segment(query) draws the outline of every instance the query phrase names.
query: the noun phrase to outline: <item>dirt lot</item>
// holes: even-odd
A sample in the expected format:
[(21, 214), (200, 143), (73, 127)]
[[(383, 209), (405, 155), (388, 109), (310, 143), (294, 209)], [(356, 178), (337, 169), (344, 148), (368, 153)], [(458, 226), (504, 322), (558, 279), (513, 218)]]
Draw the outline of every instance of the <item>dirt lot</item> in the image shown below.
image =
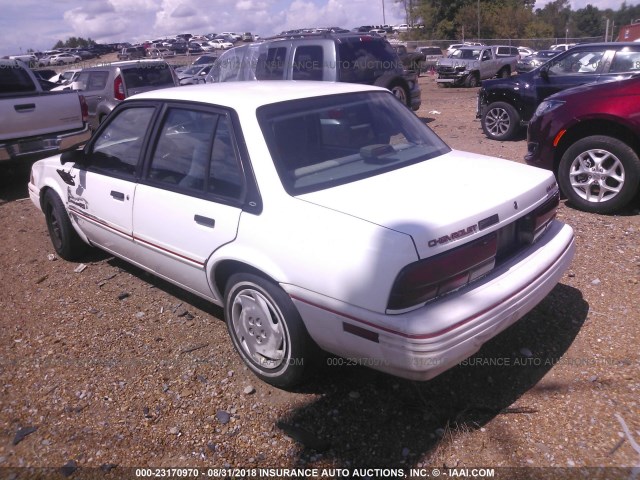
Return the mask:
[[(94, 251), (85, 261), (86, 269), (76, 272), (78, 265), (55, 259), (42, 214), (26, 198), (27, 169), (10, 169), (0, 165), (0, 240), (3, 246), (0, 256), (0, 345), (0, 467), (103, 467), (110, 479), (127, 466), (225, 468), (289, 467), (332, 468), (553, 467), (640, 466), (640, 455), (624, 432), (623, 421), (636, 442), (640, 442), (640, 241), (640, 215), (637, 205), (617, 216), (587, 215), (562, 204), (558, 216), (576, 230), (578, 255), (558, 286), (532, 313), (489, 343), (476, 356), (430, 382), (421, 383), (402, 380), (356, 366), (330, 364), (341, 363), (331, 358), (308, 383), (295, 392), (280, 391), (259, 381), (245, 369), (229, 342), (220, 310), (112, 257)], [(522, 162), (526, 141), (494, 142), (485, 138), (475, 117), (475, 89), (438, 89), (431, 76), (423, 76), (423, 108), (417, 113), (453, 147)], [(544, 471), (522, 470), (508, 473), (509, 478), (528, 478), (545, 474), (550, 478), (567, 478), (578, 469)], [(598, 478), (620, 478), (621, 472), (605, 469)], [(455, 172), (441, 181), (456, 182)]]

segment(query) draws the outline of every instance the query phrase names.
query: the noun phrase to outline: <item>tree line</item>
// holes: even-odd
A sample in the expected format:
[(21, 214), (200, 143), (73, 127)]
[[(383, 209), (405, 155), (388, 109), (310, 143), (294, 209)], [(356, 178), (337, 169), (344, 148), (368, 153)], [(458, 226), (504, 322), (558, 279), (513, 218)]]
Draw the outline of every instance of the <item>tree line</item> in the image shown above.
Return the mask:
[(601, 10), (589, 4), (584, 8), (573, 11), (569, 0), (555, 0), (541, 8), (535, 8), (535, 0), (394, 0), (403, 5), (408, 24), (424, 26), (410, 32), (411, 40), (427, 39), (492, 38), (514, 38), (605, 37), (607, 20), (609, 20), (609, 35), (616, 39), (620, 26), (627, 25), (640, 18), (640, 5), (630, 6), (624, 0), (618, 10), (607, 9)]

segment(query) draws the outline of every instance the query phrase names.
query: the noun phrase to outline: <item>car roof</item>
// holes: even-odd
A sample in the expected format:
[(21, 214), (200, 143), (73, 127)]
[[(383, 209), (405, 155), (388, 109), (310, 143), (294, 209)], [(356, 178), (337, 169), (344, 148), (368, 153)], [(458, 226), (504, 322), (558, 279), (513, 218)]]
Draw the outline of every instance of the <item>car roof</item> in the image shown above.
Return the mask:
[(141, 99), (191, 101), (197, 101), (237, 109), (247, 107), (255, 111), (260, 106), (304, 98), (315, 97), (319, 95), (330, 95), (360, 92), (382, 91), (389, 93), (387, 89), (373, 86), (350, 83), (336, 82), (308, 81), (279, 80), (277, 81), (230, 82), (175, 87), (155, 90), (134, 95), (127, 100)]

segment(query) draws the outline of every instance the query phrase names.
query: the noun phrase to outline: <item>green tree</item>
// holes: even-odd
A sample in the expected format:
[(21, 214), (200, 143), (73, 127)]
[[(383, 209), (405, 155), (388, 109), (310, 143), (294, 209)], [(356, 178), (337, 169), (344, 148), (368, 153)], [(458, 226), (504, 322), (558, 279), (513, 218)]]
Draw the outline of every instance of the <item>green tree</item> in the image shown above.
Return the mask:
[(553, 37), (564, 37), (569, 26), (569, 22), (571, 13), (571, 9), (569, 0), (556, 0), (535, 11), (537, 19), (551, 26), (553, 30)]
[(584, 8), (578, 10), (572, 14), (571, 18), (573, 27), (572, 36), (583, 36), (592, 37), (599, 36), (604, 34), (604, 23), (605, 21), (603, 13), (597, 8), (589, 4)]

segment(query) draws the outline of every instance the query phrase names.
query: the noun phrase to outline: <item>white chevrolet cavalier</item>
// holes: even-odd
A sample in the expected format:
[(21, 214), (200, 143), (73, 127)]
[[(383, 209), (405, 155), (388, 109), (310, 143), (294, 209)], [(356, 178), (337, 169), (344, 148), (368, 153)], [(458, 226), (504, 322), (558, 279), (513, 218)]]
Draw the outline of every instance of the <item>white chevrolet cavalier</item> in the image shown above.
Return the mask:
[(428, 380), (476, 352), (482, 344), (526, 314), (551, 291), (569, 265), (575, 250), (573, 230), (554, 218), (560, 195), (552, 173), (514, 162), (452, 150), (386, 89), (352, 84), (303, 81), (231, 83), (156, 90), (131, 97), (117, 107), (83, 148), (34, 163), (28, 188), (33, 202), (43, 211), (55, 250), (63, 259), (77, 259), (87, 245), (97, 246), (223, 307), (229, 334), (241, 358), (258, 377), (276, 386), (287, 387), (299, 381), (319, 348), (364, 365), (408, 379)]

